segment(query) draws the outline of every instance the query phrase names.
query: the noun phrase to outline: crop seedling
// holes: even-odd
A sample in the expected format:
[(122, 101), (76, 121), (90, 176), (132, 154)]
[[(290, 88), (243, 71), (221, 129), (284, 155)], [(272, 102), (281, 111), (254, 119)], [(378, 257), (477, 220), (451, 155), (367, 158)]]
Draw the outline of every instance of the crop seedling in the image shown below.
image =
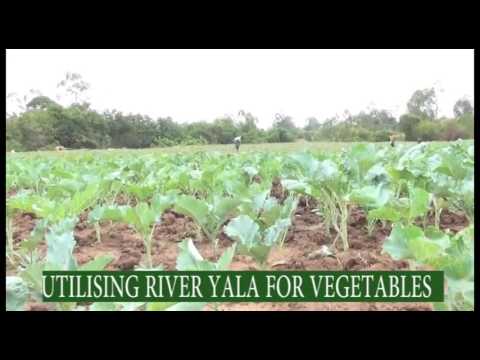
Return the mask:
[(237, 208), (240, 204), (240, 200), (227, 197), (220, 197), (215, 195), (207, 201), (203, 201), (190, 196), (180, 196), (176, 201), (174, 209), (177, 212), (189, 216), (199, 225), (210, 242), (214, 243), (214, 256), (216, 256), (218, 241), (218, 236), (221, 228), (228, 218), (230, 216), (234, 215)]
[(268, 257), (273, 246), (282, 243), (291, 223), (291, 218), (285, 218), (277, 220), (273, 225), (263, 230), (261, 228), (256, 222), (246, 215), (240, 215), (229, 222), (229, 223), (225, 228), (225, 233), (231, 238), (239, 242), (238, 248), (240, 254), (245, 254), (253, 257), (259, 264), (261, 268), (265, 268), (267, 263)]
[(175, 197), (171, 195), (157, 195), (152, 198), (150, 205), (144, 202), (139, 203), (135, 207), (127, 206), (112, 206), (98, 210), (94, 213), (100, 217), (92, 217), (93, 221), (108, 220), (124, 222), (134, 227), (138, 234), (141, 235), (146, 251), (146, 264), (147, 268), (153, 268), (152, 253), (153, 234), (155, 229), (155, 225), (159, 223), (161, 216), (165, 210), (172, 206)]

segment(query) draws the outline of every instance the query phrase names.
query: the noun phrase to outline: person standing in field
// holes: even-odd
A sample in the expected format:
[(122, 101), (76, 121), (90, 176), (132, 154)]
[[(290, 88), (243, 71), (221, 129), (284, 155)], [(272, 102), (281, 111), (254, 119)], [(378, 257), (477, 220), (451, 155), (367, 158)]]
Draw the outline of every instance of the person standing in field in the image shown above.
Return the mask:
[(238, 153), (241, 142), (241, 136), (237, 136), (239, 137), (235, 137), (234, 140), (235, 147)]
[(390, 143), (391, 147), (394, 147), (395, 145), (395, 137), (396, 136), (392, 135), (390, 137)]

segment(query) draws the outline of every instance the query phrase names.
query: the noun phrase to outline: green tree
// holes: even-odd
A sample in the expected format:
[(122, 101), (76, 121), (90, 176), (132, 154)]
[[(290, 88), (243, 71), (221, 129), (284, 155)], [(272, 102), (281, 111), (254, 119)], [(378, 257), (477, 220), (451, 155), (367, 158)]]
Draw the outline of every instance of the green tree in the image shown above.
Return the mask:
[(86, 91), (90, 88), (90, 84), (83, 80), (82, 76), (80, 74), (76, 73), (67, 72), (65, 78), (57, 84), (57, 88), (63, 90), (66, 94), (68, 96), (73, 98), (73, 103), (85, 102), (84, 96)]
[(46, 96), (37, 96), (27, 103), (26, 108), (29, 110), (34, 110), (32, 109), (39, 110), (46, 110), (52, 107), (61, 107), (60, 105), (48, 97)]
[(423, 141), (431, 141), (439, 139), (440, 129), (439, 124), (430, 120), (421, 120), (415, 127), (413, 136)]
[(408, 141), (413, 141), (417, 140), (415, 131), (416, 127), (420, 122), (420, 118), (414, 115), (409, 114), (405, 114), (400, 117), (399, 126), (399, 130), (405, 134), (405, 139)]
[(428, 88), (430, 89), (416, 90), (406, 105), (409, 113), (416, 116), (420, 118), (435, 119), (437, 115), (438, 109), (436, 93), (434, 88)]
[(304, 130), (309, 131), (314, 131), (319, 129), (321, 125), (319, 121), (314, 117), (311, 117), (306, 120), (307, 124), (305, 125)]
[(471, 101), (466, 98), (463, 98), (458, 100), (455, 104), (453, 109), (454, 115), (458, 118), (468, 114), (473, 114), (474, 110)]
[(212, 130), (215, 135), (216, 143), (224, 144), (228, 144), (232, 143), (233, 139), (237, 134), (238, 130), (235, 125), (234, 120), (228, 117), (223, 118), (215, 119), (212, 127)]

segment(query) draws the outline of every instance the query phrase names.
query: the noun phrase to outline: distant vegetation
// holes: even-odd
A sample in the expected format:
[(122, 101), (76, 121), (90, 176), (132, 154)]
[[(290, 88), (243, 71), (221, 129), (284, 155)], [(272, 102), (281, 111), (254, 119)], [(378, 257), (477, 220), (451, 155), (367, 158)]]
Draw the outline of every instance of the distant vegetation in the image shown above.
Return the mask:
[(72, 98), (71, 104), (65, 107), (33, 90), (29, 96), (16, 99), (21, 109), (19, 113), (7, 113), (6, 136), (7, 151), (52, 150), (58, 145), (68, 148), (132, 148), (165, 147), (177, 145), (230, 144), (234, 137), (241, 135), (243, 143), (268, 143), (291, 142), (301, 138), (310, 141), (364, 141), (373, 142), (388, 141), (390, 135), (397, 134), (402, 136), (408, 141), (421, 141), (468, 139), (474, 138), (474, 125), (473, 106), (470, 100), (464, 98), (457, 101), (453, 110), (455, 118), (437, 118), (437, 99), (434, 89), (417, 90), (412, 96), (407, 105), (407, 113), (396, 119), (388, 111), (374, 109), (353, 115), (346, 112), (342, 115), (320, 121), (314, 117), (308, 118), (303, 128), (297, 127), (290, 116), (277, 114), (270, 128), (266, 130), (259, 128), (257, 118), (249, 112), (239, 111), (241, 121), (236, 121), (230, 117), (223, 117), (208, 121), (203, 121), (181, 124), (168, 117), (155, 119), (139, 114), (124, 114), (115, 110), (100, 113), (92, 109), (84, 96), (89, 87), (79, 74), (68, 73), (65, 79), (58, 84), (58, 88), (67, 96)]

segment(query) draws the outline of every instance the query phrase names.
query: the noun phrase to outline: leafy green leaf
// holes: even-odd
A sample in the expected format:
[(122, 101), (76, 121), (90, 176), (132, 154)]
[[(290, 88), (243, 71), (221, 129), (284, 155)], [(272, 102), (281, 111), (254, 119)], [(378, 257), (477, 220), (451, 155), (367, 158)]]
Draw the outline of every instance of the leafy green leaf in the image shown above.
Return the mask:
[(409, 242), (413, 239), (420, 239), (424, 237), (421, 229), (415, 226), (409, 226), (395, 225), (392, 230), (391, 234), (385, 241), (383, 246), (383, 250), (389, 254), (392, 258), (396, 260), (407, 259), (414, 259), (413, 254), (409, 246)]
[(189, 216), (194, 219), (197, 223), (202, 224), (207, 224), (207, 217), (209, 210), (207, 205), (202, 201), (198, 200), (193, 197), (189, 196), (182, 196), (177, 199), (176, 203), (174, 208), (176, 212)]
[(410, 209), (409, 216), (411, 219), (415, 218), (419, 216), (423, 216), (428, 211), (430, 202), (430, 194), (426, 191), (422, 189), (418, 188), (411, 188), (409, 196), (410, 204)]
[(231, 238), (240, 242), (240, 243), (248, 248), (256, 244), (260, 240), (259, 225), (249, 217), (244, 215), (241, 215), (231, 220), (224, 230), (227, 235)]
[(384, 206), (376, 209), (374, 209), (368, 212), (368, 219), (373, 219), (384, 220), (393, 222), (397, 222), (402, 218), (401, 213), (397, 210), (391, 207), (388, 206)]
[(25, 305), (28, 299), (29, 294), (29, 290), (27, 285), (22, 278), (15, 276), (6, 276), (6, 311), (20, 311), (24, 310)]
[(64, 221), (52, 227), (45, 237), (47, 242), (47, 254), (46, 259), (50, 266), (53, 266), (57, 270), (74, 270), (76, 267), (76, 261), (73, 255), (74, 246), (76, 244), (73, 233), (73, 227), (75, 223), (74, 219), (65, 219)]

